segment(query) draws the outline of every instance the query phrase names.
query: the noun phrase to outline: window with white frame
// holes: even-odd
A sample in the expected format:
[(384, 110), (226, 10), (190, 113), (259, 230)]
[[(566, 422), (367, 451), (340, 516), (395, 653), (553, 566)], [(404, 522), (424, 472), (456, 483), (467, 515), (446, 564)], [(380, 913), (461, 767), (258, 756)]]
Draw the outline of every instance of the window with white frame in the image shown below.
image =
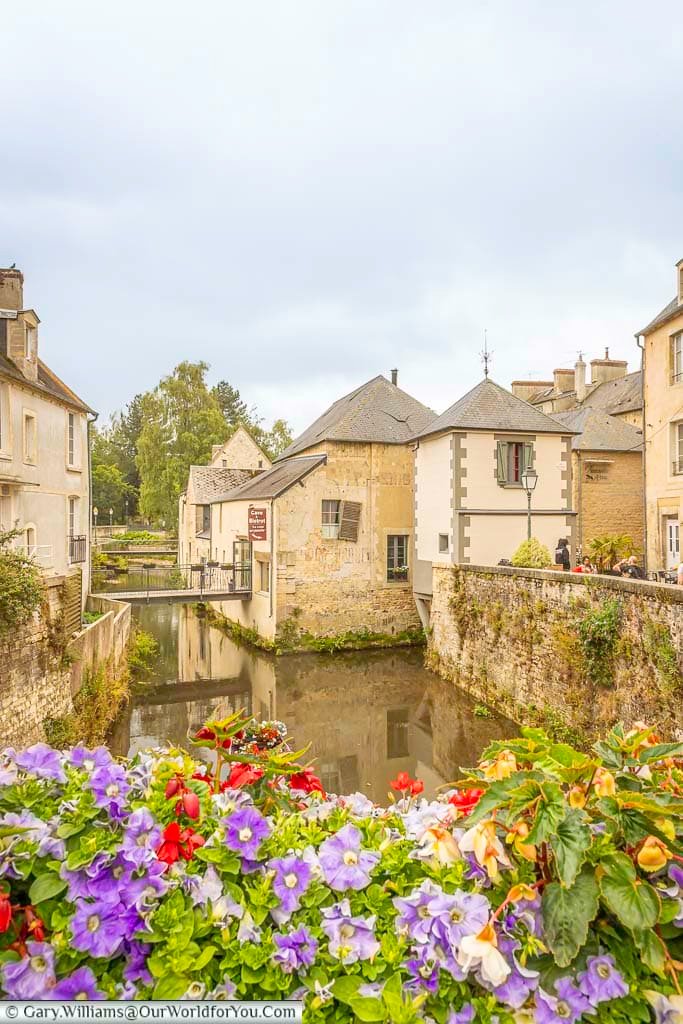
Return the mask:
[(408, 535), (389, 535), (387, 538), (387, 581), (392, 582), (400, 581), (405, 582), (408, 578)]
[(37, 348), (36, 344), (37, 336), (37, 329), (33, 326), (26, 324), (25, 333), (25, 349), (24, 354), (25, 358), (31, 360), (35, 358)]
[(674, 476), (683, 475), (683, 420), (672, 424), (671, 444), (672, 464), (672, 472)]
[(12, 492), (10, 486), (5, 484), (0, 484), (0, 531), (7, 532), (13, 528), (13, 511)]
[(270, 561), (258, 561), (257, 564), (259, 576), (258, 577), (258, 589), (260, 592), (267, 593), (270, 591)]
[(73, 537), (79, 534), (79, 499), (76, 497), (69, 497), (68, 502), (68, 531), (69, 537)]
[(67, 416), (67, 464), (70, 468), (76, 466), (77, 462), (76, 418), (74, 413), (69, 412)]
[(24, 412), (23, 419), (23, 458), (25, 463), (35, 464), (37, 460), (37, 420), (35, 414), (28, 412)]
[(7, 455), (11, 455), (11, 430), (10, 407), (10, 394), (9, 385), (0, 382), (0, 453)]
[(339, 534), (341, 515), (341, 502), (338, 500), (330, 500), (324, 499), (322, 502), (322, 537), (328, 539), (334, 539), (338, 538)]
[(670, 356), (671, 378), (671, 384), (683, 382), (683, 332), (680, 332), (671, 337), (671, 351)]

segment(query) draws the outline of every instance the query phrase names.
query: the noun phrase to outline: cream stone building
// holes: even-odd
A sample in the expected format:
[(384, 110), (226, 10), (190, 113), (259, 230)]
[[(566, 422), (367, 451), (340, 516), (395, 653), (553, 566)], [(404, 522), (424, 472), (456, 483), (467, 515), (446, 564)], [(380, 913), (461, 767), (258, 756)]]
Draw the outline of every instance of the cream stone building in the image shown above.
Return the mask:
[(187, 489), (181, 495), (179, 501), (179, 512), (178, 559), (181, 564), (190, 565), (218, 559), (218, 545), (211, 544), (211, 501), (271, 466), (269, 458), (244, 427), (240, 425), (225, 443), (213, 447), (211, 460), (208, 466), (190, 466)]
[(46, 574), (76, 578), (82, 606), (88, 593), (90, 554), (90, 511), (88, 421), (96, 414), (40, 360), (40, 321), (34, 310), (24, 308), (22, 272), (12, 269), (0, 269), (0, 532), (20, 531), (14, 543), (33, 558)]
[(527, 535), (527, 495), (522, 485), (522, 475), (528, 466), (537, 472), (537, 482), (532, 499), (532, 534), (554, 553), (559, 538), (566, 537), (574, 549), (575, 514), (572, 507), (571, 446), (573, 431), (486, 378), (416, 436), (415, 465), (415, 558), (414, 591), (421, 618), (427, 622), (432, 590), (432, 567), (434, 562), (469, 563), (479, 565), (496, 565), (502, 558), (509, 559)]
[(681, 524), (683, 520), (683, 259), (676, 266), (676, 290), (674, 298), (638, 335), (643, 349), (645, 476), (647, 551), (647, 568), (651, 571), (673, 568), (681, 562)]
[(391, 382), (380, 375), (335, 403), (292, 444), (271, 469), (211, 502), (211, 540), (214, 558), (253, 568), (251, 597), (243, 602), (229, 601), (221, 609), (226, 616), (273, 638), (286, 622), (317, 635), (334, 635), (344, 631), (366, 629), (389, 634), (419, 625), (412, 595), (413, 547), (413, 478), (410, 439), (433, 419), (435, 413), (398, 388), (395, 373)]

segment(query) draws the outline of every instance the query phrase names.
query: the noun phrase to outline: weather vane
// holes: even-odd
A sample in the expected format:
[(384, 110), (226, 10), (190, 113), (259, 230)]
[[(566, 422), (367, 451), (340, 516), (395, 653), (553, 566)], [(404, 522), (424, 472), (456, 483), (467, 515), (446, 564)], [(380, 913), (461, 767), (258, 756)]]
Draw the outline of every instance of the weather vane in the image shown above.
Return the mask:
[(489, 363), (492, 357), (493, 353), (488, 350), (487, 331), (485, 328), (484, 333), (484, 346), (483, 350), (480, 354), (484, 367), (485, 378), (488, 378), (489, 370)]

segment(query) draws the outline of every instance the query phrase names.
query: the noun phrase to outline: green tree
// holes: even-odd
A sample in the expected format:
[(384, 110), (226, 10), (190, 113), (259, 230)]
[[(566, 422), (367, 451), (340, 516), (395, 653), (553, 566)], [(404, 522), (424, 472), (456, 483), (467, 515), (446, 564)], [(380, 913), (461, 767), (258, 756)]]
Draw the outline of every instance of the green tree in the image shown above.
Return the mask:
[(289, 424), (283, 419), (278, 419), (274, 422), (270, 431), (264, 431), (258, 427), (256, 438), (268, 456), (273, 459), (282, 454), (292, 441), (292, 433)]
[(92, 473), (92, 495), (93, 505), (99, 509), (102, 523), (108, 521), (105, 516), (108, 509), (113, 507), (114, 513), (114, 522), (123, 522), (126, 514), (126, 499), (128, 499), (128, 515), (132, 512), (137, 496), (136, 492), (126, 481), (117, 465), (102, 463), (93, 466)]
[[(140, 479), (136, 460), (138, 439), (143, 426), (142, 415), (144, 395), (136, 395), (123, 411), (112, 416), (109, 424), (98, 428), (93, 428), (92, 439), (92, 458), (93, 484), (96, 470), (100, 467), (114, 467), (118, 469), (128, 489), (126, 493), (129, 500), (129, 513), (134, 514), (137, 508)], [(100, 501), (95, 499), (94, 503), (99, 507)], [(111, 501), (106, 507), (115, 505)]]
[(239, 390), (226, 381), (219, 381), (212, 390), (212, 394), (216, 399), (226, 422), (230, 428), (235, 429), (241, 424), (250, 429), (255, 417), (255, 409), (250, 412), (246, 404), (242, 399)]
[(140, 509), (142, 514), (156, 521), (164, 520), (169, 527), (177, 524), (179, 495), (186, 486), (190, 465), (208, 463), (213, 444), (223, 444), (230, 432), (215, 394), (205, 385), (208, 366), (205, 362), (190, 363), (186, 361), (179, 364), (170, 376), (163, 378), (154, 391), (143, 396), (140, 409), (143, 425), (137, 441), (136, 463), (140, 476)]

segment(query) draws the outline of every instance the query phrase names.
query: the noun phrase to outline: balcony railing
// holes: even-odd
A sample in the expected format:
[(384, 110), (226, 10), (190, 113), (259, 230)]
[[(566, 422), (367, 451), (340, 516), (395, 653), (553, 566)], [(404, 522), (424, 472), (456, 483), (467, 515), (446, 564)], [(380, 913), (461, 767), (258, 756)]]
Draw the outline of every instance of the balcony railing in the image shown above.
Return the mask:
[(30, 559), (38, 565), (44, 568), (48, 568), (52, 566), (54, 555), (52, 545), (24, 545), (15, 545), (14, 550), (21, 554), (25, 557)]
[(97, 569), (92, 571), (92, 590), (97, 593), (139, 593), (148, 595), (161, 592), (172, 593), (186, 590), (197, 592), (200, 597), (214, 593), (227, 594), (235, 593), (250, 594), (252, 583), (251, 563), (211, 564), (198, 564), (154, 565), (145, 565), (121, 571), (106, 569)]
[(69, 560), (71, 564), (82, 563), (86, 561), (87, 555), (87, 539), (85, 535), (80, 535), (76, 536), (72, 535), (69, 538)]
[(672, 467), (672, 475), (676, 476), (683, 475), (683, 456), (679, 456), (678, 458), (674, 460)]

